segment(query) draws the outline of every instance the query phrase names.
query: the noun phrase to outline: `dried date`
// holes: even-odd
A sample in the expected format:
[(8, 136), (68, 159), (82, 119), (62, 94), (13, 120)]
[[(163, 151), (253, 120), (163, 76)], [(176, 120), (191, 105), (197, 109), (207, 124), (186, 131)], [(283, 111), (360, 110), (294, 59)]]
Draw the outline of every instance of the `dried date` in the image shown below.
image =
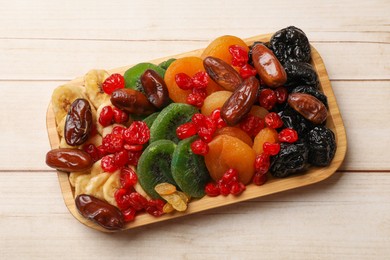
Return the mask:
[(203, 62), (204, 67), (210, 78), (225, 89), (230, 91), (234, 91), (242, 82), (242, 79), (239, 73), (231, 66), (227, 63), (220, 59), (213, 57), (206, 57)]
[(295, 110), (308, 120), (315, 124), (321, 124), (326, 120), (327, 116), (327, 110), (324, 104), (319, 100), (313, 96), (308, 94), (298, 93), (291, 93), (288, 98), (288, 104)]
[(92, 167), (93, 161), (90, 155), (86, 152), (82, 150), (74, 148), (60, 148), (58, 149), (54, 149), (50, 151), (46, 155), (46, 163), (49, 167), (54, 168), (61, 171), (70, 172), (80, 172), (88, 170)]
[(142, 115), (148, 115), (155, 112), (156, 108), (149, 101), (145, 95), (139, 91), (131, 89), (125, 88), (123, 89), (118, 89), (113, 92), (110, 99), (112, 104), (117, 107), (131, 114)]
[(163, 78), (156, 72), (154, 70), (148, 69), (141, 75), (140, 80), (147, 98), (156, 108), (161, 109), (166, 106), (169, 102), (169, 95), (167, 87), (165, 82)]
[(272, 51), (262, 44), (255, 44), (251, 50), (252, 52), (252, 58), (254, 66), (259, 74), (260, 78), (267, 86), (275, 88), (281, 86), (285, 83), (287, 79), (287, 75), (282, 65), (281, 64), (272, 52)]
[(92, 114), (91, 107), (89, 103), (86, 99), (76, 99), (71, 105), (65, 120), (64, 135), (65, 140), (68, 145), (75, 146), (83, 144), (88, 138), (91, 130), (92, 124)]
[(292, 93), (302, 93), (309, 94), (315, 97), (319, 100), (328, 108), (328, 105), (327, 96), (322, 93), (321, 91), (316, 88), (312, 86), (298, 86), (292, 90)]
[(78, 210), (82, 216), (93, 221), (99, 225), (109, 230), (121, 230), (124, 226), (124, 219), (122, 213), (115, 207), (111, 205), (106, 202), (89, 195), (81, 194), (76, 197), (75, 202), (76, 206)]
[(260, 85), (258, 80), (252, 76), (243, 81), (243, 83), (238, 87), (224, 104), (221, 109), (221, 118), (229, 125), (235, 125), (247, 114), (248, 114), (251, 109), (257, 98)]

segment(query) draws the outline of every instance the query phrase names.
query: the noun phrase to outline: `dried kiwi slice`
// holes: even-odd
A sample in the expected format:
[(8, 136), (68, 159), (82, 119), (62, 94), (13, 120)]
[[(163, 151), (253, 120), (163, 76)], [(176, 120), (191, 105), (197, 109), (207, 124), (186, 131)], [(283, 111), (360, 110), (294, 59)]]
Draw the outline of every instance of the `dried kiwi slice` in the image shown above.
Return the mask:
[(164, 108), (157, 117), (154, 121), (150, 129), (150, 143), (154, 142), (161, 139), (166, 139), (178, 143), (179, 139), (176, 134), (177, 127), (185, 123), (190, 121), (192, 116), (199, 111), (194, 107), (190, 105), (182, 103), (172, 103)]
[(149, 145), (142, 154), (139, 160), (137, 168), (137, 173), (138, 179), (140, 184), (147, 194), (153, 198), (161, 198), (158, 193), (154, 189), (156, 185), (160, 183), (167, 182), (177, 186), (172, 176), (171, 170), (171, 166), (172, 156), (174, 151), (176, 147), (175, 143), (169, 140), (159, 140)]
[(157, 112), (150, 114), (150, 115), (143, 119), (143, 120), (147, 125), (149, 129), (150, 129), (153, 123), (159, 114), (159, 112)]
[(181, 190), (192, 197), (199, 198), (205, 196), (204, 188), (207, 183), (210, 179), (210, 176), (205, 165), (203, 156), (197, 155), (192, 152), (191, 147), (191, 143), (196, 140), (196, 136), (182, 140), (178, 143), (172, 157), (171, 169), (173, 178)]
[(173, 62), (177, 59), (174, 58), (171, 58), (167, 60), (162, 62), (159, 64), (157, 65), (160, 67), (166, 70), (167, 70), (167, 69), (171, 64)]
[(165, 74), (165, 70), (161, 67), (151, 63), (140, 63), (130, 68), (124, 73), (125, 83), (125, 87), (144, 92), (140, 79), (141, 75), (148, 69), (151, 69), (155, 71), (156, 71), (163, 79)]

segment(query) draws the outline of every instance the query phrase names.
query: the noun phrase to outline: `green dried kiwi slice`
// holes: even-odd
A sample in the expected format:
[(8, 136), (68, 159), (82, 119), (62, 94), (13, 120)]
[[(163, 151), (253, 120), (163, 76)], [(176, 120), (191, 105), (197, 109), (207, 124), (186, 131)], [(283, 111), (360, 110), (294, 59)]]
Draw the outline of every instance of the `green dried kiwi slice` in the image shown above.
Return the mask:
[(193, 106), (187, 104), (181, 103), (172, 103), (164, 108), (157, 117), (153, 123), (150, 129), (150, 143), (154, 142), (161, 139), (166, 139), (178, 143), (179, 139), (176, 134), (177, 127), (185, 123), (189, 122), (194, 114), (199, 112), (198, 109)]
[(165, 73), (165, 69), (157, 65), (150, 63), (140, 63), (128, 69), (124, 74), (125, 84), (125, 88), (128, 88), (140, 91), (144, 93), (144, 91), (141, 83), (140, 80), (141, 75), (148, 69), (151, 69), (155, 71), (163, 78), (164, 78)]
[(150, 114), (150, 115), (143, 119), (143, 120), (147, 125), (149, 129), (150, 129), (153, 123), (159, 114), (159, 112), (157, 112)]
[(171, 64), (172, 62), (176, 60), (175, 58), (171, 58), (167, 60), (162, 62), (159, 64), (157, 65), (160, 67), (166, 70), (167, 70), (167, 69)]
[(191, 143), (197, 139), (197, 136), (194, 136), (180, 141), (176, 147), (172, 157), (171, 169), (173, 178), (181, 190), (192, 197), (197, 198), (203, 197), (205, 195), (204, 188), (206, 184), (210, 181), (210, 176), (205, 165), (203, 156), (197, 155), (192, 152), (191, 147)]
[(139, 182), (141, 186), (149, 196), (155, 199), (162, 197), (155, 191), (155, 187), (157, 184), (166, 182), (177, 186), (172, 176), (171, 170), (171, 166), (172, 156), (175, 149), (176, 145), (175, 143), (169, 140), (159, 140), (149, 145), (142, 154), (138, 162), (137, 170), (137, 174)]

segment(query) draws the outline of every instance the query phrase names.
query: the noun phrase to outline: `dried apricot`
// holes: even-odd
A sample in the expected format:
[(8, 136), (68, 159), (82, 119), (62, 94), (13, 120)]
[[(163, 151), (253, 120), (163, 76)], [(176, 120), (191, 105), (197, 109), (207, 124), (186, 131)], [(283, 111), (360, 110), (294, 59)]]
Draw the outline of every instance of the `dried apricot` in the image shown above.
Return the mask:
[(266, 142), (270, 143), (274, 143), (278, 142), (278, 134), (276, 130), (268, 127), (267, 127), (263, 129), (256, 135), (256, 136), (254, 140), (253, 149), (256, 153), (257, 154), (261, 154), (263, 151), (263, 144)]
[(207, 116), (211, 115), (214, 110), (218, 108), (221, 108), (226, 101), (232, 94), (232, 92), (224, 90), (222, 91), (218, 91), (213, 93), (207, 97), (206, 98), (204, 101), (204, 103), (201, 109), (201, 113)]
[(247, 144), (252, 148), (253, 142), (250, 136), (245, 132), (239, 128), (237, 127), (231, 127), (227, 126), (219, 129), (218, 128), (215, 134), (218, 135), (227, 135), (238, 138), (239, 139)]
[(205, 162), (211, 176), (213, 180), (217, 181), (222, 178), (222, 177), (226, 171), (232, 168), (237, 170), (239, 174), (239, 179), (242, 183), (246, 184), (250, 182), (252, 177), (254, 173), (254, 163), (256, 155), (254, 150), (247, 144), (241, 140), (235, 137), (223, 134), (225, 135), (217, 135), (209, 144), (209, 153), (205, 157)]
[[(193, 92), (190, 90), (184, 90), (179, 87), (176, 82), (176, 75), (180, 73), (184, 73), (191, 77), (192, 77), (197, 73), (205, 70), (203, 66), (203, 60), (198, 57), (183, 57), (185, 58), (180, 58), (174, 61), (168, 68), (165, 74), (164, 79), (168, 89), (169, 96), (172, 100), (177, 103), (187, 103), (187, 96)], [(207, 95), (209, 95), (214, 92), (222, 89), (223, 88), (210, 79), (208, 85), (206, 89)]]

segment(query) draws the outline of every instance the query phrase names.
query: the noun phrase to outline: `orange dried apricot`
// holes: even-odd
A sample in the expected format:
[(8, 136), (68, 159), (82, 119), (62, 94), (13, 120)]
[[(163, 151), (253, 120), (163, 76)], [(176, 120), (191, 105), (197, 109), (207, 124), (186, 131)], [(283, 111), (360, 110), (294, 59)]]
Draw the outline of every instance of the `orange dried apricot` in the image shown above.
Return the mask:
[(251, 148), (253, 144), (253, 142), (250, 136), (245, 132), (239, 128), (237, 127), (232, 127), (229, 126), (218, 129), (215, 134), (216, 135), (227, 135), (238, 138), (239, 139), (250, 146)]
[(242, 46), (249, 53), (249, 49), (245, 42), (241, 39), (235, 36), (228, 35), (224, 35), (213, 40), (203, 52), (201, 56), (203, 59), (209, 56), (216, 57), (223, 60), (229, 64), (232, 64), (232, 56), (230, 52), (229, 51), (229, 47), (232, 45), (237, 45)]
[(254, 163), (256, 155), (254, 150), (248, 145), (244, 142), (237, 138), (227, 135), (217, 135), (209, 144), (209, 151), (207, 155), (205, 155), (205, 160), (206, 166), (209, 171), (211, 178), (216, 181), (222, 178), (223, 174), (229, 169), (232, 168), (237, 170), (239, 174), (239, 179), (242, 183), (247, 184), (250, 182), (252, 177), (254, 173)]
[(263, 151), (263, 145), (265, 142), (274, 143), (278, 142), (278, 134), (276, 130), (268, 127), (264, 128), (256, 135), (256, 136), (254, 140), (253, 149), (256, 153), (257, 154), (261, 154)]
[(201, 113), (207, 116), (211, 115), (214, 110), (218, 108), (221, 108), (226, 101), (232, 94), (232, 92), (224, 90), (222, 91), (218, 91), (211, 94), (207, 97), (205, 98), (204, 103), (201, 109)]
[[(165, 73), (164, 80), (168, 88), (169, 96), (174, 102), (179, 103), (186, 103), (187, 97), (191, 92), (191, 90), (183, 90), (177, 85), (175, 80), (176, 74), (180, 73), (184, 73), (191, 77), (192, 77), (197, 73), (205, 70), (203, 66), (203, 60), (198, 57), (183, 57), (185, 58), (180, 58), (176, 60), (170, 65)], [(206, 89), (207, 91), (207, 96), (214, 92), (223, 89), (213, 81), (210, 78), (208, 85)]]

